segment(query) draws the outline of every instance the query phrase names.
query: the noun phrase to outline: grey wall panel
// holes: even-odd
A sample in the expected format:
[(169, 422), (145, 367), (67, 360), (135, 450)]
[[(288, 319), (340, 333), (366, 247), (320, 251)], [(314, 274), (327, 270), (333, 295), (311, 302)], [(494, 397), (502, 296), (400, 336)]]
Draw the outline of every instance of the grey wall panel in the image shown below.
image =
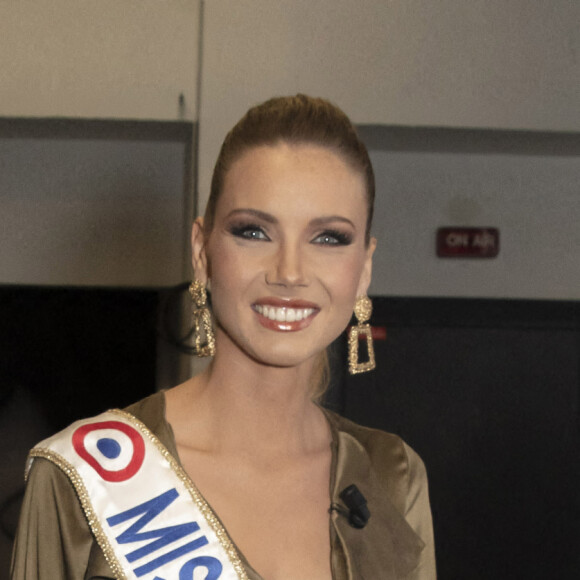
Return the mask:
[(0, 283), (25, 284), (122, 287), (127, 286), (150, 287), (170, 286), (184, 280), (188, 272), (188, 232), (191, 219), (191, 156), (192, 124), (186, 123), (76, 122), (28, 121), (0, 124)]
[[(386, 295), (553, 299), (579, 299), (580, 295), (580, 134), (407, 127), (363, 126), (361, 133), (369, 148), (376, 175), (377, 189), (374, 231), (379, 243), (375, 256), (375, 265), (371, 294)], [(495, 259), (441, 259), (436, 256), (435, 246), (436, 229), (443, 226), (497, 227), (500, 231), (500, 253)]]

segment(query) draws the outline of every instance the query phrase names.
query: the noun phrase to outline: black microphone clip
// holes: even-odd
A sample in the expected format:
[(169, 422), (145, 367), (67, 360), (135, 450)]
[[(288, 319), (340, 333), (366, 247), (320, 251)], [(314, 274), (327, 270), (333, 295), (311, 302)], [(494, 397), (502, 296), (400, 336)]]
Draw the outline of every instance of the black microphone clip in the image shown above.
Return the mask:
[(348, 519), (350, 525), (355, 528), (360, 529), (364, 528), (368, 522), (371, 514), (367, 506), (367, 501), (356, 485), (352, 484), (340, 492), (339, 496), (349, 510)]

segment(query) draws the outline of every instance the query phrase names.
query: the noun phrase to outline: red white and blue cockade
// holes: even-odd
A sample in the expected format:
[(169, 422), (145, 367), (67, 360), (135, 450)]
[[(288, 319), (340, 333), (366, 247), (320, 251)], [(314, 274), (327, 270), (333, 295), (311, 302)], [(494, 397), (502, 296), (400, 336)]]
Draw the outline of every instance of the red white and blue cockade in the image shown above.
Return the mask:
[(132, 478), (137, 472), (143, 463), (145, 452), (145, 447), (142, 435), (134, 427), (119, 421), (101, 421), (83, 425), (74, 431), (72, 438), (73, 446), (77, 454), (89, 464), (105, 480), (111, 482), (121, 482)]
[(78, 495), (89, 524), (116, 577), (132, 580), (194, 580), (201, 577), (207, 580), (247, 580), (239, 555), (221, 524), (176, 459), (171, 456), (151, 431), (134, 417), (126, 412), (115, 410), (78, 422), (38, 444), (30, 453), (28, 470), (36, 456), (52, 461), (66, 473)]

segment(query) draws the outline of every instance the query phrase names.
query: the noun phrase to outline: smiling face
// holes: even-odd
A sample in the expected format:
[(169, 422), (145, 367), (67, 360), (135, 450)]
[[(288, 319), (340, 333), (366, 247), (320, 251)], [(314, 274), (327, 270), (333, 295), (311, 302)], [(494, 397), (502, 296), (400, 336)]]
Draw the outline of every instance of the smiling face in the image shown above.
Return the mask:
[(213, 309), (217, 323), (216, 340), (218, 353), (243, 354), (264, 364), (286, 367), (310, 361), (342, 332), (350, 320), (356, 296), (365, 294), (370, 280), (372, 255), (375, 243), (365, 244), (367, 209), (364, 178), (333, 151), (316, 145), (282, 145), (249, 148), (228, 170), (216, 210), (212, 230), (204, 237), (199, 220), (194, 228), (194, 266), (197, 279), (210, 282)]

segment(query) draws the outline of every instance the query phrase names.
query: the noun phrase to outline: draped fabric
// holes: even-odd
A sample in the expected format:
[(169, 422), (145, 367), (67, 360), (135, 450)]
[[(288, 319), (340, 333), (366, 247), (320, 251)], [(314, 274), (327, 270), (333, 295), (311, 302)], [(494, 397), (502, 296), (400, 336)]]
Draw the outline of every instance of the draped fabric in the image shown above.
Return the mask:
[[(432, 528), (426, 473), (422, 462), (416, 453), (396, 436), (357, 425), (325, 410), (332, 433), (332, 460), (329, 504), (341, 504), (340, 491), (354, 483), (366, 498), (371, 514), (368, 524), (362, 529), (352, 528), (343, 514), (334, 510), (330, 514), (331, 557), (334, 580), (431, 580), (436, 577)], [(35, 459), (30, 473), (13, 555), (12, 580), (80, 580), (115, 579), (108, 564), (92, 536), (75, 492), (66, 475), (55, 465), (44, 459)], [(147, 426), (178, 460), (178, 455), (172, 430), (165, 418), (165, 399), (163, 393), (157, 393), (126, 409)], [(263, 580), (242, 555), (249, 580)]]

